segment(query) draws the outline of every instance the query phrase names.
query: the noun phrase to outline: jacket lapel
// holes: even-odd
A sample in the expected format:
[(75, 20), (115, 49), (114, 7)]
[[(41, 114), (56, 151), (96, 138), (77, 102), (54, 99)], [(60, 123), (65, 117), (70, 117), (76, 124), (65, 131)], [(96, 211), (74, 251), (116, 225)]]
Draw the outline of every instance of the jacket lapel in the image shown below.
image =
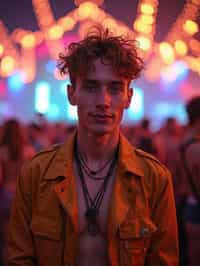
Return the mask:
[(136, 155), (134, 147), (130, 145), (126, 139), (121, 135), (120, 138), (119, 154), (117, 171), (110, 204), (108, 219), (108, 238), (112, 238), (117, 231), (119, 227), (125, 219), (131, 207), (133, 209), (136, 204), (137, 186), (134, 178), (141, 178), (144, 174)]
[(75, 232), (78, 232), (78, 208), (76, 188), (75, 183), (75, 179), (73, 171), (73, 153), (75, 137), (75, 133), (70, 139), (59, 148), (50, 165), (46, 173), (44, 178), (47, 180), (58, 180), (55, 186), (54, 185), (54, 190), (58, 198), (61, 205), (66, 211), (69, 216), (74, 227)]

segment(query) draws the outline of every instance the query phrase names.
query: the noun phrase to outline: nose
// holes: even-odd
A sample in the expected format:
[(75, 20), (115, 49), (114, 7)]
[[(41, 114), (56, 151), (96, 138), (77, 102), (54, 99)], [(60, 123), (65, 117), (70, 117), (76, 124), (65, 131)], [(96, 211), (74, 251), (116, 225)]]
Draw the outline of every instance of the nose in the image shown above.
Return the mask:
[(111, 97), (106, 88), (104, 87), (105, 88), (101, 88), (97, 94), (96, 99), (96, 105), (98, 106), (105, 107), (109, 107), (111, 102)]

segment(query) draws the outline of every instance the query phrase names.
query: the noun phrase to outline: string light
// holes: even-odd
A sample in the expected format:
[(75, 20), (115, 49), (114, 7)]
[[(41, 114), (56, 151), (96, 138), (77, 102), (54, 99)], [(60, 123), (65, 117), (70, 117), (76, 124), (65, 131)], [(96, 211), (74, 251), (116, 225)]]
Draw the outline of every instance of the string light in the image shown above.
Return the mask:
[(24, 35), (22, 39), (21, 40), (21, 44), (23, 47), (29, 49), (27, 48), (31, 48), (35, 47), (36, 43), (36, 39), (33, 33), (29, 33), (25, 35)]
[(14, 58), (10, 56), (4, 56), (3, 58), (2, 56), (1, 65), (0, 63), (1, 70), (1, 74), (4, 76), (8, 76), (14, 71), (16, 63)]
[(154, 12), (154, 8), (151, 4), (143, 3), (145, 4), (141, 4), (141, 12), (148, 15), (152, 15)]
[(172, 64), (174, 61), (175, 60), (173, 47), (168, 43), (166, 42), (161, 42), (159, 46), (159, 51), (162, 59), (164, 63), (168, 64)]
[(193, 35), (198, 32), (199, 28), (198, 29), (198, 24), (195, 22), (191, 20), (186, 20), (184, 24), (183, 23), (183, 27), (184, 31), (191, 35)]
[(185, 42), (181, 40), (176, 40), (174, 44), (174, 46), (176, 53), (177, 54), (181, 56), (185, 56), (187, 54), (188, 50), (188, 48)]
[(62, 27), (59, 25), (55, 25), (51, 26), (48, 30), (46, 34), (46, 38), (49, 40), (55, 40), (60, 39), (63, 35), (64, 32)]
[(4, 48), (3, 44), (0, 44), (0, 56), (1, 58), (4, 52)]
[(151, 43), (150, 39), (144, 36), (140, 36), (136, 37), (136, 39), (137, 40), (139, 44), (139, 48), (145, 51), (148, 51), (151, 47)]

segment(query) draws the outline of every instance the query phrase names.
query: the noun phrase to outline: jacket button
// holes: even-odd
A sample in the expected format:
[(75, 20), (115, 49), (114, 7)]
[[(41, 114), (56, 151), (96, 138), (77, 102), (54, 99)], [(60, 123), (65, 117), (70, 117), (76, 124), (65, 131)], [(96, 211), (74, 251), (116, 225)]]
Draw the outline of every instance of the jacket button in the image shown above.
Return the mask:
[(141, 227), (140, 235), (143, 237), (148, 235), (149, 233), (149, 229), (146, 227), (142, 228)]

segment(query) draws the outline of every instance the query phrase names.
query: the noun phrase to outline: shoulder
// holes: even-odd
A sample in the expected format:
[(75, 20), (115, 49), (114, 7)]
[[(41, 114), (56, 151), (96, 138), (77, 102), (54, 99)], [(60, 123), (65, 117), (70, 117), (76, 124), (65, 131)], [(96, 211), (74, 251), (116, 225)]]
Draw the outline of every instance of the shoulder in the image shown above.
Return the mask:
[(32, 157), (31, 161), (34, 161), (42, 159), (48, 157), (50, 157), (56, 153), (60, 148), (62, 144), (55, 144), (47, 148), (42, 150), (37, 153)]
[(142, 160), (146, 161), (146, 163), (152, 164), (158, 167), (164, 169), (162, 170), (167, 170), (167, 169), (164, 165), (164, 164), (160, 162), (158, 158), (157, 158), (153, 155), (140, 149), (135, 149), (135, 152), (139, 158), (140, 157)]
[(24, 164), (22, 169), (23, 171), (33, 169), (40, 168), (41, 170), (46, 167), (49, 163), (54, 157), (59, 150), (62, 145), (63, 144), (56, 144), (40, 151), (34, 155), (33, 155), (31, 159), (27, 160)]
[(151, 179), (155, 180), (166, 181), (169, 179), (171, 179), (171, 174), (168, 168), (162, 163), (154, 156), (140, 149), (135, 149), (135, 152), (141, 164), (142, 169), (143, 167), (144, 173), (146, 178), (150, 176), (151, 176)]

